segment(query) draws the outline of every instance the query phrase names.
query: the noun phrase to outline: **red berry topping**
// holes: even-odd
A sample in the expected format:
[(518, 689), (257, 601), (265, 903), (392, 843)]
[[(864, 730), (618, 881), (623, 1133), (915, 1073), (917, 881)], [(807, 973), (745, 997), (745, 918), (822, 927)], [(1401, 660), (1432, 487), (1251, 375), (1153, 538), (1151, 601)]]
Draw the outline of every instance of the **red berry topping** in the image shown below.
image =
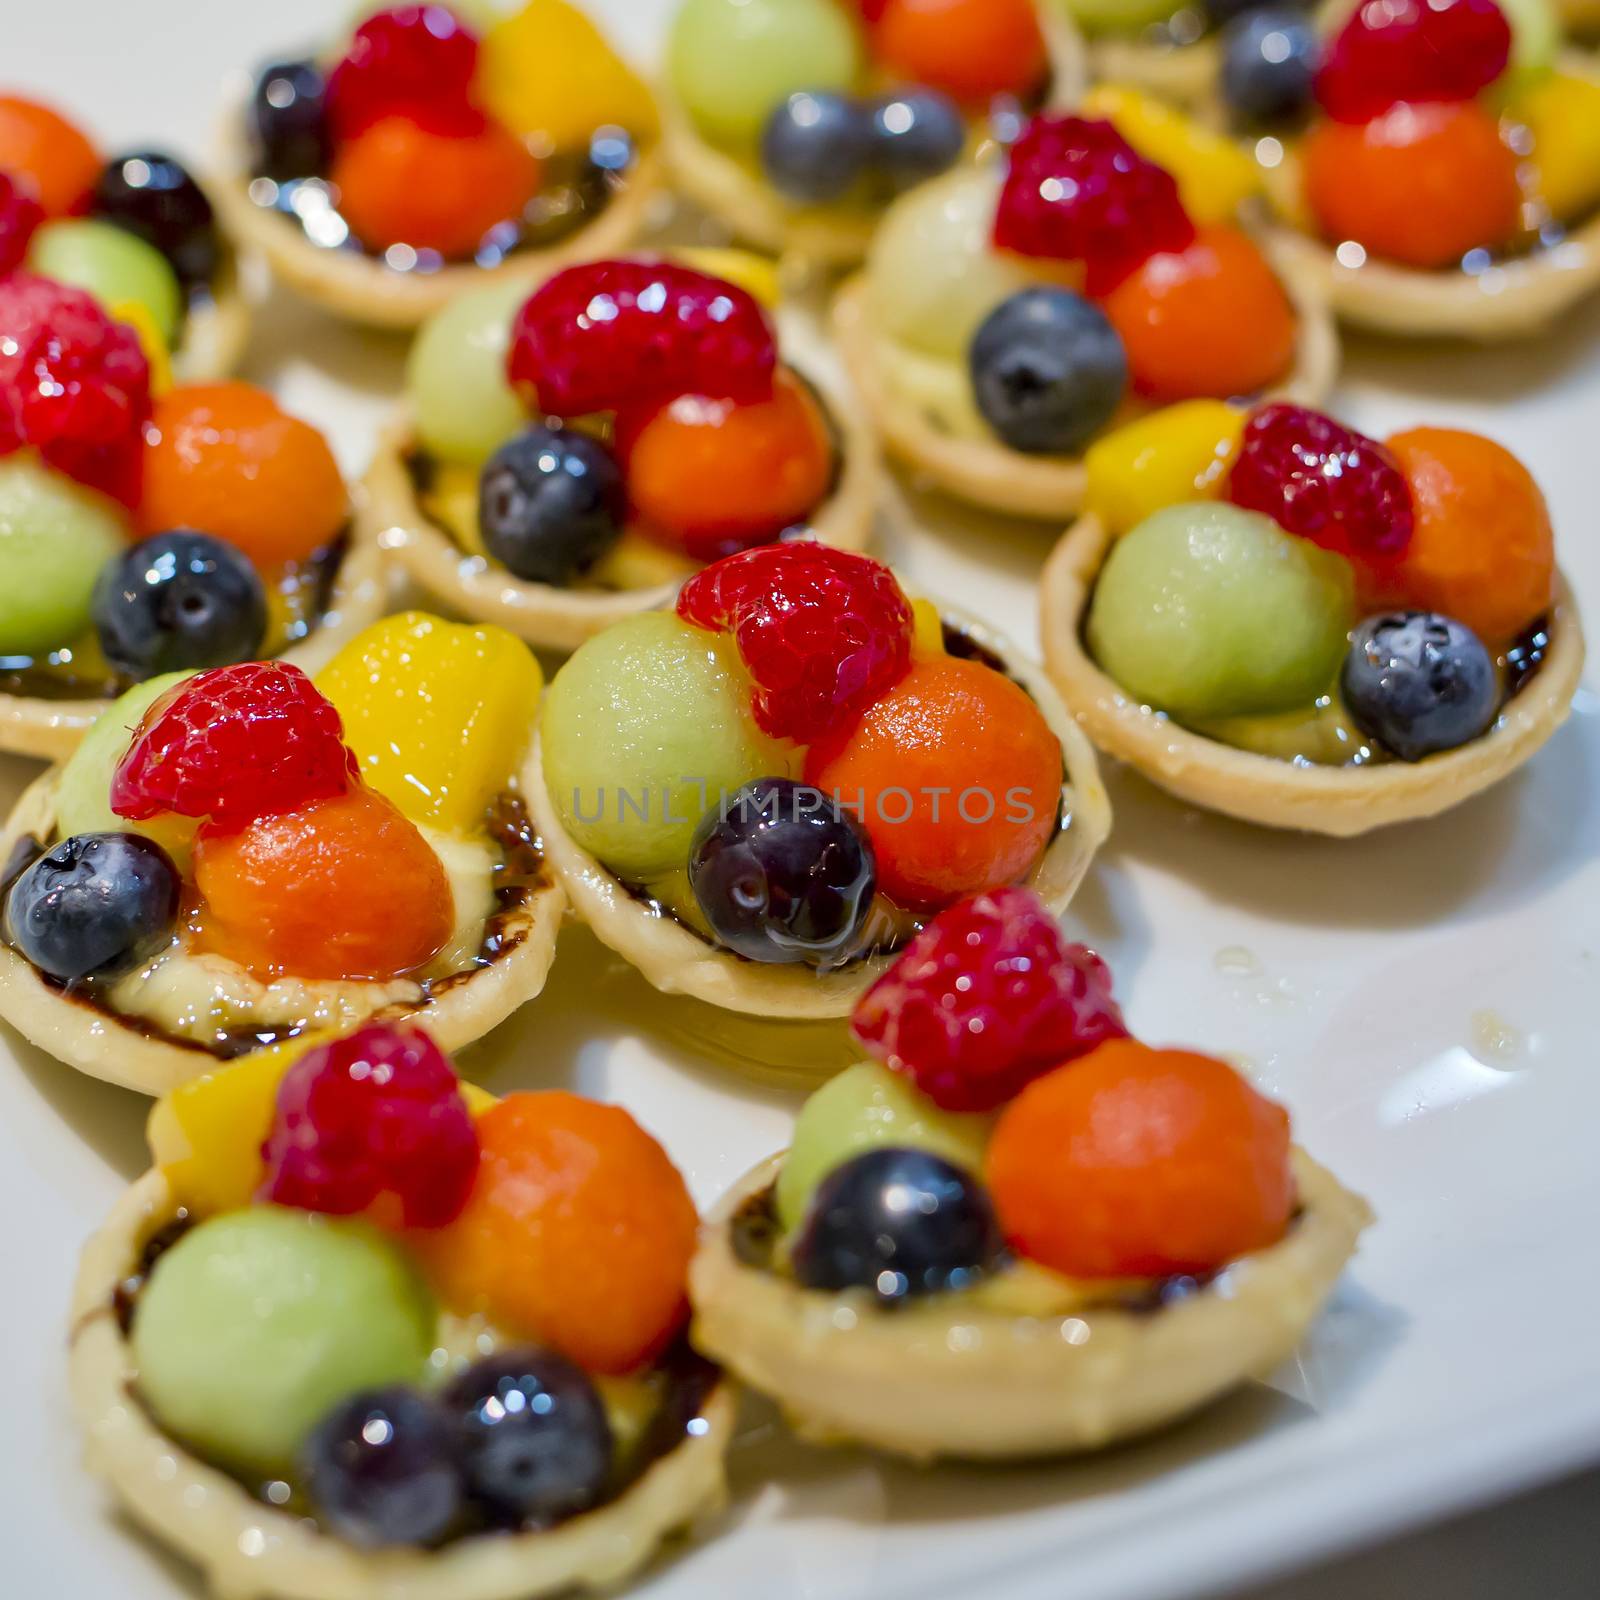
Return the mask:
[(1003, 888), (963, 900), (931, 921), (856, 1006), (852, 1031), (869, 1054), (907, 1077), (942, 1109), (959, 1112), (987, 1112), (1009, 1101), (1034, 1079), (1127, 1032), (1113, 995), (1111, 975), (1102, 960), (1085, 946), (1066, 943), (1057, 924), (1038, 897), (1024, 888)]
[(1315, 83), (1316, 98), (1334, 120), (1350, 123), (1366, 123), (1400, 102), (1458, 102), (1470, 100), (1505, 72), (1513, 46), (1509, 23), (1495, 0), (1366, 0), (1332, 41)]
[(112, 777), (111, 808), (118, 816), (141, 821), (166, 813), (210, 820), (214, 830), (234, 831), (261, 817), (287, 812), (346, 792), (358, 771), (354, 755), (344, 745), (339, 714), (301, 669), (282, 662), (254, 662), (200, 672), (161, 697), (146, 714)]
[(1259, 407), (1248, 419), (1229, 483), (1229, 498), (1237, 505), (1266, 514), (1291, 532), (1364, 565), (1385, 564), (1402, 554), (1413, 535), (1414, 515), (1411, 491), (1390, 452), (1381, 445), (1315, 411), (1283, 402)]
[(149, 412), (149, 368), (135, 333), (111, 319), (88, 293), (22, 271), (0, 280), (0, 456), (31, 446), (54, 468), (131, 506), (137, 498), (143, 447), (141, 428)]
[(471, 88), (479, 52), (478, 38), (445, 5), (403, 5), (375, 13), (357, 28), (347, 53), (330, 74), (327, 90), (328, 117), (336, 140), (351, 140), (387, 116), (400, 115), (437, 134), (476, 133), (485, 119), (472, 103)]
[(717, 562), (689, 580), (680, 592), (676, 610), (683, 619), (710, 630), (732, 632), (741, 657), (756, 683), (752, 708), (758, 725), (770, 735), (808, 744), (851, 723), (909, 671), (913, 624), (912, 607), (889, 568), (871, 558), (813, 542), (795, 542), (751, 549)]
[(508, 364), (509, 378), (533, 409), (565, 418), (628, 407), (637, 410), (690, 393), (748, 404), (770, 398), (778, 354), (773, 331), (759, 303), (743, 289), (688, 268), (658, 263), (613, 260), (569, 268), (548, 281), (524, 304), (515, 321)]
[(996, 246), (1029, 256), (1085, 262), (1087, 293), (1098, 297), (1109, 293), (1146, 259), (1158, 253), (1182, 251), (1192, 243), (1196, 231), (1182, 204), (1174, 177), (1138, 154), (1110, 123), (1071, 116), (1040, 115), (1031, 122), (1011, 151), (1009, 170), (998, 207), (993, 237)]
[(43, 220), (45, 214), (30, 181), (0, 170), (0, 274), (8, 273), (21, 265), (33, 233)]
[(261, 1151), (267, 1170), (260, 1197), (269, 1202), (332, 1215), (352, 1216), (380, 1205), (376, 1219), (394, 1227), (440, 1228), (455, 1220), (465, 1206), (480, 1166), (477, 1134), (450, 1061), (425, 1032), (373, 1022), (349, 1036), (309, 1050), (286, 1074), (278, 1090), (274, 1125)]

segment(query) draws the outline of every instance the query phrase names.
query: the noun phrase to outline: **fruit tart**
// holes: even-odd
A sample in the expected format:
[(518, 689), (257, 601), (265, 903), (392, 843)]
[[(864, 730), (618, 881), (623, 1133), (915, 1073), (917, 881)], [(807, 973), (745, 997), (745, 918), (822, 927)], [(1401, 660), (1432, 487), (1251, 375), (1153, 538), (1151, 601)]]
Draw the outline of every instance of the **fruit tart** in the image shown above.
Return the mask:
[(473, 1042), (542, 989), (565, 901), (547, 868), (517, 780), (543, 684), (538, 665), (524, 644), (501, 631), (408, 613), (386, 619), (360, 634), (313, 680), (284, 662), (252, 663), (151, 680), (115, 703), (69, 760), (25, 791), (0, 838), (5, 867), (4, 944), (0, 946), (0, 1015), (34, 1044), (75, 1068), (147, 1093), (160, 1093), (228, 1061), (320, 1028), (347, 1028), (368, 1018), (419, 1017), (447, 1049)]
[(1085, 86), (1080, 41), (1047, 0), (681, 0), (669, 34), (665, 146), (677, 188), (741, 240), (824, 267), (849, 266), (864, 258), (882, 207), (896, 196), (1013, 139), (1023, 116), (1041, 104), (1070, 105)]
[(433, 1038), (411, 1025), (373, 1022), (346, 1036), (272, 1049), (180, 1088), (158, 1103), (148, 1125), (153, 1168), (131, 1188), (84, 1251), (72, 1309), (69, 1379), (89, 1464), (140, 1526), (197, 1567), (216, 1594), (288, 1600), (514, 1600), (613, 1584), (641, 1567), (664, 1538), (720, 1504), (734, 1404), (730, 1383), (684, 1343), (685, 1279), (698, 1221), (684, 1181), (661, 1148), (623, 1109), (555, 1091), (493, 1098), (461, 1082)]
[(48, 757), (66, 756), (116, 695), (166, 673), (236, 663), (272, 654), (312, 671), (383, 610), (384, 594), (379, 549), (353, 534), (346, 483), (322, 434), (283, 411), (269, 393), (237, 381), (158, 388), (133, 328), (114, 319), (84, 290), (20, 270), (0, 280), (0, 688), (0, 749)]
[(1536, 333), (1600, 285), (1600, 76), (1591, 60), (1559, 51), (1559, 30), (1545, 5), (1488, 0), (1377, 0), (1357, 8), (1325, 44), (1315, 75), (1302, 90), (1307, 120), (1301, 136), (1258, 141), (1280, 227), (1273, 244), (1276, 260), (1315, 276), (1340, 317), (1389, 334), (1497, 340)]
[(145, 149), (104, 157), (87, 135), (53, 108), (24, 97), (0, 93), (0, 277), (19, 269), (86, 291), (117, 321), (133, 328), (160, 383), (169, 373), (182, 383), (223, 378), (237, 366), (249, 335), (250, 315), (231, 242), (219, 226), (206, 188), (171, 154)]
[(413, 328), (465, 290), (497, 280), (535, 284), (570, 262), (613, 252), (632, 242), (658, 189), (657, 113), (648, 89), (574, 0), (531, 0), (506, 16), (482, 4), (412, 4), (372, 10), (321, 56), (270, 63), (259, 72), (247, 104), (230, 107), (222, 133), (224, 173), (217, 200), (238, 238), (259, 249), (289, 288), (341, 316), (379, 326)]
[(1296, 273), (1280, 274), (1234, 220), (1258, 179), (1234, 143), (1147, 99), (1120, 91), (1096, 102), (1096, 115), (1036, 116), (1004, 158), (936, 180), (889, 208), (863, 274), (842, 288), (833, 316), (842, 354), (888, 450), (938, 490), (998, 512), (1060, 520), (1075, 514), (1083, 502), (1085, 449), (1107, 429), (1144, 411), (1199, 397), (1283, 395), (1314, 403), (1333, 382), (1339, 350), (1327, 307)]
[(674, 610), (634, 615), (588, 641), (560, 668), (548, 692), (526, 791), (551, 864), (580, 918), (659, 989), (760, 1018), (840, 1018), (927, 917), (969, 892), (1028, 880), (1058, 910), (1067, 904), (1109, 828), (1109, 809), (1089, 745), (1037, 669), (981, 624), (907, 595), (888, 568), (866, 556), (802, 542), (743, 552), (710, 566), (683, 586)]
[(425, 589), (458, 612), (498, 623), (543, 648), (571, 649), (622, 617), (671, 603), (679, 585), (708, 561), (745, 548), (804, 537), (857, 549), (871, 537), (882, 485), (876, 441), (839, 383), (822, 384), (830, 364), (798, 318), (776, 323), (752, 292), (720, 274), (735, 273), (769, 293), (756, 259), (716, 251), (692, 254), (716, 272), (673, 261), (619, 259), (567, 268), (529, 296), (520, 286), (475, 292), (448, 308), (422, 331), (410, 358), (405, 408), (386, 434), (367, 479), (363, 526)]
[(806, 1101), (789, 1150), (755, 1169), (714, 1210), (689, 1275), (696, 1345), (753, 1388), (775, 1398), (800, 1433), (822, 1442), (858, 1442), (907, 1456), (1006, 1459), (1096, 1449), (1173, 1421), (1280, 1364), (1303, 1338), (1372, 1218), (1366, 1204), (1291, 1143), (1289, 1115), (1221, 1060), (1184, 1049), (1156, 1048), (1129, 1037), (1101, 960), (1064, 939), (1043, 904), (1023, 888), (978, 895), (940, 913), (859, 1003), (852, 1029), (866, 1056)]
[(1567, 717), (1582, 669), (1585, 645), (1575, 601), (1555, 562), (1550, 513), (1529, 471), (1503, 447), (1474, 433), (1422, 426), (1376, 442), (1316, 412), (1276, 403), (1245, 414), (1199, 401), (1127, 427), (1090, 451), (1089, 509), (1049, 558), (1041, 589), (1045, 670), (1092, 740), (1183, 800), (1255, 823), (1343, 836), (1438, 813), (1485, 789), (1524, 763)]

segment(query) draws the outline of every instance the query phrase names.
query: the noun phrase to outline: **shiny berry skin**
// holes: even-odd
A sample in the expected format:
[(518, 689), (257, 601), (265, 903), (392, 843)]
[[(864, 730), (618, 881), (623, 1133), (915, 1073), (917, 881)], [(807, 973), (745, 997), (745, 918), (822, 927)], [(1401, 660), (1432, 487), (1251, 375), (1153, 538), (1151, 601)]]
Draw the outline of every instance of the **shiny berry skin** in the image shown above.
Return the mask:
[(992, 311), (975, 333), (969, 352), (969, 364), (977, 407), (1002, 441), (1012, 449), (1035, 454), (1077, 454), (1109, 423), (1128, 390), (1129, 368), (1123, 344), (1103, 311), (1082, 296), (1066, 289), (1036, 287), (1018, 292)]
[(745, 551), (706, 568), (681, 589), (676, 610), (684, 620), (710, 630), (730, 632), (757, 687), (752, 704), (758, 726), (771, 735), (807, 744), (852, 721), (908, 670), (913, 629), (912, 607), (888, 567), (868, 557), (812, 542), (797, 542)]
[(943, 912), (917, 935), (856, 1006), (851, 1031), (869, 1055), (909, 1078), (936, 1105), (955, 1112), (987, 1112), (1010, 1100), (1032, 1079), (1126, 1032), (1106, 965), (1085, 946), (1068, 943), (1043, 903), (1027, 889), (1005, 888), (977, 895)]
[(489, 554), (519, 578), (533, 582), (565, 587), (591, 568), (621, 537), (627, 502), (620, 468), (607, 446), (590, 435), (560, 428), (533, 426), (499, 447), (480, 475), (479, 516), (481, 535)]
[(1147, 257), (1158, 252), (1184, 249), (1194, 238), (1194, 225), (1183, 208), (1174, 177), (1138, 154), (1110, 123), (1073, 116), (1041, 115), (1033, 119), (1013, 148), (995, 222), (993, 240), (999, 248), (1030, 256), (1086, 263), (1086, 290), (1096, 298), (1109, 292)]
[(338, 1405), (317, 1424), (301, 1449), (300, 1468), (306, 1492), (318, 1521), (335, 1536), (363, 1549), (410, 1545), (428, 1546), (443, 1538), (457, 1520), (463, 1505), (462, 1477), (446, 1412), (430, 1399), (412, 1389), (398, 1386), (358, 1394)]
[(102, 571), (93, 596), (92, 617), (104, 655), (121, 674), (139, 680), (174, 671), (220, 666), (251, 660), (259, 655), (267, 624), (267, 604), (262, 582), (249, 560), (238, 550), (206, 534), (178, 529), (143, 540)]
[(377, 1208), (377, 1221), (407, 1228), (440, 1228), (455, 1220), (465, 1205), (478, 1171), (479, 1143), (453, 1066), (432, 1039), (418, 1029), (371, 1022), (354, 1033), (306, 1052), (288, 1071), (278, 1089), (274, 1124), (261, 1152), (267, 1172), (260, 1197), (269, 1202), (332, 1215), (356, 1215)]
[(1495, 663), (1479, 637), (1459, 621), (1436, 613), (1409, 611), (1370, 617), (1357, 626), (1341, 676), (1341, 698), (1359, 729), (1407, 763), (1465, 745), (1486, 732), (1498, 714), (1501, 695)]
[(872, 846), (863, 825), (820, 791), (787, 779), (763, 778), (744, 786), (724, 805), (713, 805), (697, 831), (689, 859), (690, 884), (702, 912), (720, 942), (747, 958), (764, 963), (808, 963), (824, 968), (851, 955), (875, 894), (876, 870)]
[(785, 197), (804, 204), (824, 204), (842, 199), (862, 177), (871, 145), (871, 122), (865, 108), (850, 95), (820, 91), (793, 93), (774, 109), (763, 130), (760, 146), (762, 165), (768, 181)]
[(1388, 449), (1318, 412), (1280, 401), (1256, 409), (1247, 422), (1228, 485), (1228, 498), (1235, 504), (1271, 517), (1287, 530), (1365, 566), (1381, 566), (1402, 557), (1414, 531), (1413, 495)]
[(1316, 30), (1306, 13), (1293, 8), (1271, 6), (1243, 13), (1223, 30), (1220, 84), (1223, 99), (1234, 118), (1245, 125), (1271, 122), (1297, 114), (1310, 102), (1321, 46)]
[(332, 160), (332, 137), (326, 106), (327, 82), (321, 69), (315, 61), (303, 60), (270, 64), (259, 73), (248, 112), (256, 155), (256, 168), (262, 175), (281, 182), (325, 173)]
[(742, 288), (691, 269), (670, 264), (615, 260), (570, 268), (550, 279), (522, 306), (513, 326), (507, 375), (534, 411), (567, 417), (663, 402), (691, 393), (749, 403), (770, 397), (777, 358), (775, 335), (760, 304)]
[(1330, 44), (1315, 83), (1317, 100), (1333, 119), (1356, 124), (1376, 117), (1397, 103), (1464, 102), (1474, 98), (1504, 73), (1511, 57), (1512, 35), (1508, 20), (1495, 0), (1365, 0)]
[(867, 159), (874, 182), (895, 194), (946, 172), (959, 159), (966, 145), (967, 127), (959, 107), (949, 96), (929, 88), (913, 87), (880, 96), (866, 107), (870, 118), (870, 145)]
[(979, 1181), (965, 1170), (928, 1151), (887, 1147), (870, 1150), (840, 1165), (819, 1184), (792, 1248), (792, 1264), (796, 1279), (807, 1288), (830, 1291), (871, 1289), (881, 1301), (892, 1303), (970, 1286), (999, 1263), (1003, 1244), (992, 1206)]
[(30, 182), (25, 178), (0, 170), (0, 275), (8, 274), (22, 263), (33, 234), (46, 217)]
[(164, 813), (210, 819), (216, 829), (234, 830), (260, 817), (292, 811), (311, 802), (345, 793), (357, 773), (355, 758), (343, 743), (339, 714), (300, 668), (281, 662), (253, 662), (200, 672), (157, 702), (142, 720), (112, 778), (111, 810), (131, 820), (146, 820)]
[(474, 1366), (448, 1385), (439, 1402), (449, 1416), (470, 1497), (494, 1525), (515, 1528), (550, 1526), (596, 1505), (605, 1491), (612, 1465), (613, 1439), (604, 1404), (588, 1375), (574, 1362), (552, 1351), (530, 1347), (499, 1352)]
[(6, 936), (36, 968), (63, 982), (114, 975), (136, 966), (167, 942), (179, 907), (180, 877), (169, 857), (154, 841), (132, 834), (106, 833), (73, 836), (59, 843), (27, 869), (10, 889), (5, 910)]
[(19, 271), (0, 281), (0, 456), (31, 446), (53, 468), (130, 506), (138, 497), (142, 450), (141, 428), (150, 410), (149, 366), (134, 330), (113, 320), (87, 292)]
[(172, 156), (157, 152), (136, 152), (111, 159), (99, 178), (91, 202), (92, 212), (145, 240), (165, 256), (186, 286), (210, 285), (218, 267), (219, 243), (211, 202), (187, 169)]
[(436, 133), (473, 132), (483, 119), (471, 103), (471, 87), (479, 55), (478, 39), (449, 8), (441, 5), (402, 5), (371, 15), (357, 28), (346, 54), (327, 78), (327, 113), (335, 142), (353, 139), (382, 119), (399, 114)]

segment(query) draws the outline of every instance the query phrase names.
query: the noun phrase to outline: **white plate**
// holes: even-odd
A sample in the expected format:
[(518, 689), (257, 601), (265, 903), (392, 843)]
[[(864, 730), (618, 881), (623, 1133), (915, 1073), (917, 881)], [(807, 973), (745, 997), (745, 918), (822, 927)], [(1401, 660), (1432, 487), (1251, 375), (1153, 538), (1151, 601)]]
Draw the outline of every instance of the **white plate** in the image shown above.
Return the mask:
[[(1600, 819), (1594, 800), (1600, 701), (1585, 693), (1578, 716), (1526, 774), (1441, 822), (1349, 844), (1278, 838), (1186, 812), (1131, 778), (1116, 779), (1117, 835), (1076, 908), (1076, 930), (1107, 953), (1141, 1035), (1236, 1052), (1293, 1108), (1304, 1142), (1377, 1205), (1381, 1217), (1333, 1311), (1292, 1367), (1181, 1431), (1097, 1461), (1026, 1470), (921, 1472), (793, 1447), (759, 1411), (734, 1460), (741, 1495), (721, 1536), (673, 1559), (642, 1588), (654, 1600), (760, 1593), (770, 1600), (927, 1600), (944, 1595), (1091, 1600), (1198, 1593), (1514, 1487), (1600, 1454), (1600, 1291), (1593, 1232), (1600, 1209), (1600, 1088), (1591, 997), (1600, 978)], [(158, 1600), (186, 1590), (187, 1576), (120, 1525), (81, 1470), (65, 1407), (62, 1321), (77, 1247), (143, 1162), (142, 1101), (78, 1077), (11, 1040), (0, 1068), (0, 1251), (9, 1285), (0, 1326), (0, 1513), (8, 1594)], [(495, 1087), (569, 1084), (626, 1101), (670, 1146), (703, 1201), (784, 1140), (794, 1097), (748, 1087), (697, 1057), (686, 1016), (657, 1003), (580, 933), (564, 945), (548, 994), (467, 1061)], [(60, 0), (5, 8), (3, 81), (55, 97), (113, 147), (161, 142), (199, 156), (223, 74), (314, 39), (344, 7), (305, 0), (262, 6), (189, 0)], [(1592, 606), (1600, 606), (1594, 428), (1600, 409), (1600, 309), (1590, 308), (1541, 349), (1519, 353), (1356, 350), (1342, 402), (1356, 422), (1379, 431), (1430, 419), (1491, 430), (1531, 463), (1554, 502), (1565, 563)], [(360, 468), (402, 348), (278, 303), (256, 339), (253, 371), (333, 431), (347, 467)], [(896, 540), (892, 555), (917, 577), (1033, 641), (1032, 589), (1043, 537), (929, 512), (935, 531)], [(648, 53), (667, 0), (614, 0), (604, 7)]]

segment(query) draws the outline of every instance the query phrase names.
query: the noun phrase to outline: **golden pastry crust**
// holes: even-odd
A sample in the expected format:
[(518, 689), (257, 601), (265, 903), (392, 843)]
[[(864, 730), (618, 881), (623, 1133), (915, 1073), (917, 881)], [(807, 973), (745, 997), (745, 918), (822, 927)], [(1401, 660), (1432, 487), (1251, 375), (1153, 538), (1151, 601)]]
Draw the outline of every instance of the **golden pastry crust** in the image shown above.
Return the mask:
[[(572, 838), (564, 826), (544, 778), (540, 743), (537, 739), (522, 782), (550, 864), (577, 914), (603, 943), (627, 959), (656, 988), (667, 994), (685, 995), (725, 1009), (771, 1019), (803, 1020), (846, 1017), (867, 988), (893, 962), (893, 955), (879, 955), (823, 975), (807, 967), (763, 965), (714, 946), (681, 921), (653, 909)], [(1092, 749), (1039, 669), (985, 626), (941, 604), (941, 614), (997, 661), (1032, 697), (1063, 748), (1069, 823), (1054, 837), (1029, 882), (1056, 914), (1066, 908), (1111, 829), (1110, 808)]]
[(118, 1285), (137, 1270), (145, 1242), (177, 1214), (177, 1200), (162, 1173), (152, 1170), (131, 1187), (83, 1253), (73, 1301), (69, 1363), (71, 1402), (86, 1439), (87, 1464), (142, 1527), (200, 1569), (213, 1593), (228, 1600), (519, 1600), (576, 1589), (610, 1588), (639, 1570), (665, 1538), (721, 1507), (726, 1493), (723, 1459), (732, 1434), (736, 1406), (732, 1383), (721, 1381), (702, 1407), (705, 1432), (685, 1438), (616, 1500), (544, 1532), (467, 1537), (439, 1550), (364, 1551), (323, 1533), (302, 1516), (261, 1502), (234, 1479), (192, 1456), (156, 1426), (133, 1394), (137, 1375), (130, 1346), (119, 1328), (113, 1305)]
[(1213, 111), (1221, 62), (1221, 45), (1211, 36), (1186, 45), (1153, 44), (1141, 38), (1109, 36), (1091, 39), (1086, 46), (1092, 80), (1138, 90), (1194, 113), (1207, 113)]
[[(209, 382), (226, 378), (238, 368), (248, 343), (252, 322), (252, 307), (236, 252), (229, 241), (225, 246), (209, 299), (186, 307), (181, 339), (172, 356), (173, 381), (182, 384)], [(216, 187), (207, 183), (206, 192), (214, 200)]]
[(1041, 585), (1041, 633), (1046, 672), (1092, 741), (1105, 753), (1126, 762), (1159, 786), (1192, 804), (1259, 825), (1344, 837), (1439, 814), (1486, 789), (1526, 762), (1567, 718), (1582, 670), (1586, 648), (1577, 607), (1565, 579), (1559, 575), (1551, 620), (1551, 646), (1537, 674), (1505, 708), (1495, 726), (1471, 744), (1414, 763), (1388, 762), (1359, 767), (1306, 766), (1230, 746), (1185, 728), (1142, 705), (1098, 667), (1083, 644), (1082, 629), (1093, 586), (1113, 542), (1097, 518), (1085, 515), (1065, 536), (1047, 562)]
[(958, 1295), (932, 1297), (885, 1313), (859, 1292), (838, 1294), (806, 1289), (791, 1278), (742, 1262), (734, 1246), (732, 1219), (772, 1186), (784, 1158), (772, 1158), (742, 1180), (711, 1214), (689, 1276), (695, 1344), (752, 1388), (775, 1399), (799, 1434), (823, 1443), (859, 1443), (914, 1458), (1014, 1459), (1097, 1449), (1176, 1420), (1287, 1359), (1312, 1323), (1373, 1217), (1368, 1206), (1298, 1149), (1292, 1157), (1302, 1210), (1281, 1243), (1231, 1263), (1216, 1280), (1175, 1301), (1146, 1310), (1100, 1299), (1086, 1283), (1082, 1302), (1063, 1312), (1022, 1316)]

